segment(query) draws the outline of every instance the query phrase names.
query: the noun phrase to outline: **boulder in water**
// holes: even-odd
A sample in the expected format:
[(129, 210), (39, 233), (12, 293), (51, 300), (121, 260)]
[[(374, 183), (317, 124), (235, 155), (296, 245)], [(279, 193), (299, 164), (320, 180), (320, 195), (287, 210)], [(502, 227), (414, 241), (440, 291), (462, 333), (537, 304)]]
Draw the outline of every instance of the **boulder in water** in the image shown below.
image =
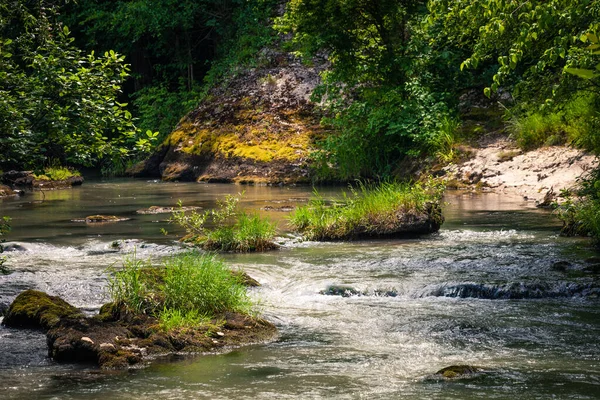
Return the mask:
[(109, 215), (91, 215), (93, 216), (88, 216), (84, 219), (77, 219), (73, 220), (73, 222), (77, 222), (94, 223), (94, 224), (101, 223), (109, 223), (125, 221), (130, 219), (131, 218), (117, 217), (119, 216)]
[(34, 290), (26, 290), (17, 296), (7, 311), (2, 324), (8, 327), (42, 329), (47, 330), (59, 324), (61, 320), (67, 317), (78, 317), (82, 316), (80, 311), (60, 298), (55, 296), (51, 296), (45, 293)]
[(362, 294), (360, 291), (349, 286), (343, 285), (330, 285), (325, 289), (319, 293), (325, 295), (338, 296), (347, 297), (354, 296), (358, 296)]
[(481, 368), (468, 365), (451, 365), (453, 366), (446, 367), (437, 371), (435, 375), (439, 375), (445, 378), (450, 379), (454, 379), (472, 375), (482, 371)]

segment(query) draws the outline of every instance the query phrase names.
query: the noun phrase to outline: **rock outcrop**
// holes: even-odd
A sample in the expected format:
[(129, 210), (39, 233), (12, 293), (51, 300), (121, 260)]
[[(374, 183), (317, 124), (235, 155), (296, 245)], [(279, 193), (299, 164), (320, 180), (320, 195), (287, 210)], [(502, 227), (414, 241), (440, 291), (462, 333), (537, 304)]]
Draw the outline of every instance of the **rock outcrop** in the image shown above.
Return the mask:
[(259, 56), (258, 67), (241, 72), (231, 80), (216, 87), (199, 106), (182, 119), (176, 128), (152, 156), (129, 171), (133, 176), (159, 176), (164, 180), (254, 183), (286, 183), (305, 182), (309, 180), (307, 158), (312, 142), (320, 137), (321, 129), (310, 98), (312, 91), (320, 82), (319, 72), (324, 68), (317, 66), (308, 67), (290, 54), (269, 49), (265, 49)]
[[(168, 332), (161, 328), (158, 320), (150, 315), (132, 313), (126, 307), (111, 303), (104, 305), (95, 317), (86, 317), (77, 309), (60, 298), (32, 290), (27, 290), (19, 295), (9, 307), (2, 323), (7, 327), (41, 329), (46, 331), (49, 357), (59, 362), (80, 362), (94, 364), (104, 369), (122, 369), (148, 361), (157, 356), (176, 352), (203, 353), (253, 343), (265, 342), (275, 337), (277, 332), (275, 326), (268, 321), (233, 312), (227, 312), (214, 318), (211, 322), (196, 329), (176, 329)], [(253, 280), (247, 284), (251, 286), (259, 283)]]

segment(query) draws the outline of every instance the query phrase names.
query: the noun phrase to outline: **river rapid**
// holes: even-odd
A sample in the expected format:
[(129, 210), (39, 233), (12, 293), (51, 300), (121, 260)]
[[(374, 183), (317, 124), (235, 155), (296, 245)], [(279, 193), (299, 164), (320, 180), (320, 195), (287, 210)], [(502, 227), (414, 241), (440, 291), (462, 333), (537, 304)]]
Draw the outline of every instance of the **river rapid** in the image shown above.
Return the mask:
[[(227, 254), (222, 257), (234, 268), (241, 268), (263, 284), (251, 293), (259, 303), (264, 317), (276, 324), (280, 333), (276, 341), (209, 355), (175, 355), (129, 371), (100, 371), (90, 366), (54, 363), (46, 357), (45, 337), (41, 332), (0, 328), (0, 399), (321, 399), (399, 398), (406, 399), (600, 399), (600, 281), (592, 271), (600, 261), (587, 240), (558, 237), (559, 223), (546, 211), (538, 210), (525, 200), (496, 195), (447, 193), (444, 208), (446, 221), (439, 233), (419, 238), (322, 243), (284, 239), (281, 250), (258, 254)], [(280, 233), (287, 232), (286, 214), (277, 208), (302, 204), (312, 195), (309, 187), (273, 187), (161, 182), (138, 180), (87, 181), (82, 187), (60, 191), (29, 193), (22, 198), (0, 200), (0, 214), (13, 218), (6, 264), (12, 273), (0, 277), (0, 307), (4, 308), (24, 289), (33, 288), (57, 295), (92, 315), (106, 301), (107, 267), (118, 267), (127, 254), (160, 262), (161, 257), (181, 250), (175, 239), (181, 232), (167, 222), (168, 214), (140, 215), (135, 210), (154, 205), (171, 206), (181, 200), (184, 205), (212, 208), (222, 196), (246, 190), (241, 206), (279, 220)], [(457, 363), (478, 366), (485, 371), (465, 379), (442, 380), (431, 375), (438, 370)], [(120, 223), (94, 225), (71, 221), (92, 214), (107, 214), (132, 218)], [(325, 197), (338, 195), (340, 188), (322, 188)]]

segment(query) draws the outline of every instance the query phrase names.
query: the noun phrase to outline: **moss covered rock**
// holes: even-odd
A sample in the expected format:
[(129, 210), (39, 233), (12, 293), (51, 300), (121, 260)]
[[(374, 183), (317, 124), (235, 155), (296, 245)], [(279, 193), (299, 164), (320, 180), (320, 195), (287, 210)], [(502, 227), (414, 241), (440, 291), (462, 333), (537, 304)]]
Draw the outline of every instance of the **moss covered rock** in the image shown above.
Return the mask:
[(79, 310), (60, 298), (55, 296), (51, 296), (45, 293), (34, 290), (26, 290), (17, 296), (8, 309), (2, 324), (8, 327), (42, 329), (47, 330), (59, 324), (62, 319), (69, 317), (78, 317), (83, 315)]
[(447, 367), (437, 371), (435, 375), (438, 375), (448, 379), (453, 379), (468, 376), (482, 371), (481, 368), (468, 365), (455, 365)]

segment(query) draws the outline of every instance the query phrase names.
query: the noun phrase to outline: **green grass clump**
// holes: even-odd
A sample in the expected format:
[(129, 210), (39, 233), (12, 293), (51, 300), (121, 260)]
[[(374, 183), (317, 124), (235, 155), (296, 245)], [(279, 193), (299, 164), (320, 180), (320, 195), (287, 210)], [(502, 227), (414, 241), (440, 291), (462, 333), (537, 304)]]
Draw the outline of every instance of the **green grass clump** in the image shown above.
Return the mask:
[(240, 275), (232, 273), (226, 265), (213, 254), (203, 254), (193, 251), (166, 258), (161, 266), (153, 266), (150, 262), (136, 259), (135, 255), (126, 259), (122, 269), (112, 271), (108, 289), (113, 302), (124, 306), (134, 313), (150, 315), (158, 319), (162, 328), (168, 331), (177, 328), (191, 328), (206, 324), (213, 319), (226, 312), (238, 312), (244, 314), (251, 314), (253, 306)]
[(600, 125), (598, 117), (598, 100), (592, 96), (584, 95), (572, 99), (558, 107), (546, 112), (538, 111), (511, 118), (509, 125), (509, 129), (518, 146), (525, 151), (540, 147), (570, 143), (592, 150), (600, 149), (597, 132)]
[(291, 225), (308, 240), (336, 240), (349, 239), (360, 236), (377, 236), (401, 233), (411, 233), (404, 230), (404, 224), (409, 224), (424, 214), (428, 216), (432, 225), (436, 231), (444, 220), (438, 207), (443, 188), (417, 184), (413, 185), (387, 182), (376, 186), (359, 185), (358, 189), (351, 189), (351, 194), (344, 193), (344, 197), (341, 203), (326, 202), (317, 192), (307, 206), (298, 208), (292, 215), (290, 219)]
[(79, 171), (64, 167), (55, 166), (49, 167), (44, 169), (43, 173), (38, 175), (34, 175), (34, 179), (40, 180), (55, 181), (66, 180), (72, 177), (77, 177), (82, 175)]
[[(179, 205), (180, 209), (174, 211), (170, 220), (184, 228), (187, 234), (184, 239), (189, 242), (196, 243), (206, 250), (217, 251), (249, 252), (270, 250), (278, 247), (273, 241), (276, 231), (275, 223), (256, 214), (250, 214), (236, 210), (242, 194), (236, 196), (227, 195), (225, 200), (218, 203), (219, 209), (202, 212), (184, 210), (181, 203)], [(212, 222), (212, 227), (208, 227), (208, 222)]]

